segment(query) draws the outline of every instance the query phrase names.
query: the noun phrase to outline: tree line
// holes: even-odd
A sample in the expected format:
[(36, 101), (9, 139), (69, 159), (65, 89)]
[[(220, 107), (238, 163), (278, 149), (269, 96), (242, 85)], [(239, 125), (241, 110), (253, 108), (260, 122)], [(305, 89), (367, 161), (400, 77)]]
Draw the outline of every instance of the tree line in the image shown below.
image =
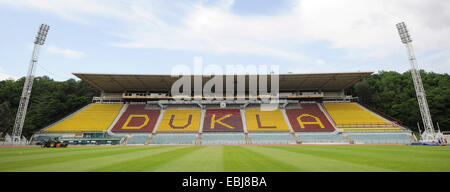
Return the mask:
[[(416, 132), (417, 132), (417, 122), (420, 122), (421, 131), (423, 131), (423, 126), (412, 77), (409, 71), (401, 73), (390, 71), (381, 71), (366, 78), (359, 82), (352, 88), (347, 91), (360, 98), (359, 102), (366, 104), (382, 112), (403, 122), (403, 125)], [(432, 72), (426, 72), (421, 70), (422, 81), (425, 91), (432, 119), (437, 130), (436, 122), (438, 122), (441, 131), (450, 131), (450, 118), (449, 114), (450, 104), (450, 74), (439, 74)]]
[[(45, 76), (35, 78), (23, 128), (23, 134), (26, 138), (30, 138), (34, 133), (51, 124), (61, 119), (79, 109), (90, 103), (93, 96), (97, 96), (101, 93), (99, 91), (83, 81), (71, 79), (60, 82)], [(13, 128), (16, 115), (25, 79), (25, 77), (17, 80), (6, 80), (0, 81), (0, 133), (7, 133), (11, 134)]]
[[(29, 138), (32, 134), (72, 113), (88, 104), (92, 101), (92, 97), (100, 95), (100, 91), (81, 80), (70, 79), (62, 82), (54, 80), (46, 76), (35, 78), (32, 92), (23, 129), (23, 133), (25, 137)], [(414, 131), (417, 131), (417, 122), (422, 122), (411, 75), (409, 72), (401, 73), (390, 71), (381, 71), (370, 76), (359, 82), (345, 92), (359, 97), (359, 102), (366, 104), (382, 112), (403, 122), (403, 125)], [(429, 108), (434, 122), (439, 122), (441, 130), (445, 130), (450, 131), (450, 117), (448, 111), (450, 107), (450, 76), (447, 74), (440, 74), (421, 71), (422, 80), (426, 91)], [(6, 80), (0, 81), (0, 133), (11, 133), (20, 99), (25, 78), (15, 80)]]

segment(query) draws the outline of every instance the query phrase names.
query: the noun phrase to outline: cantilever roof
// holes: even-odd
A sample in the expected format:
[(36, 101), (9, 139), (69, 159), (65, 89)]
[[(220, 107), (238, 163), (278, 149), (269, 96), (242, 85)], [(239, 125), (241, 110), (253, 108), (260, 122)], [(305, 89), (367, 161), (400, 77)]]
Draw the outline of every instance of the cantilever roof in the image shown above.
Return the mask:
[[(102, 74), (80, 73), (72, 73), (76, 76), (98, 89), (107, 93), (116, 93), (128, 91), (142, 91), (165, 92), (169, 92), (172, 85), (179, 77), (173, 77), (170, 75), (152, 75), (130, 74)], [(356, 83), (374, 72), (346, 72), (342, 73), (326, 73), (304, 74), (279, 74), (279, 87), (280, 91), (293, 91), (297, 90), (302, 91), (315, 91), (319, 90), (324, 91), (339, 91), (351, 87)], [(212, 77), (203, 77), (202, 80), (203, 86)], [(248, 89), (248, 74), (246, 76), (246, 89)], [(237, 84), (236, 76), (244, 76), (242, 75), (235, 75), (234, 79), (234, 84)], [(267, 83), (270, 89), (270, 78), (269, 76)], [(224, 89), (225, 87), (225, 80), (224, 78)]]

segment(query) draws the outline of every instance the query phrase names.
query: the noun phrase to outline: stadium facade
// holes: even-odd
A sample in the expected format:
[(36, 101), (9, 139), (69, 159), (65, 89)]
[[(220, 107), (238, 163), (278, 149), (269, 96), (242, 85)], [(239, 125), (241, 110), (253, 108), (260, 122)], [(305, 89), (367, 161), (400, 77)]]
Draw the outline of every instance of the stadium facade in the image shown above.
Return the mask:
[[(50, 137), (59, 137), (61, 141), (71, 144), (137, 144), (144, 145), (159, 144), (231, 145), (254, 144), (408, 144), (415, 141), (413, 134), (398, 121), (357, 102), (357, 98), (345, 94), (345, 90), (371, 74), (373, 72), (354, 72), (350, 73), (290, 74), (278, 74), (279, 93), (263, 95), (259, 94), (254, 95), (249, 88), (249, 79), (267, 78), (269, 87), (271, 79), (266, 76), (238, 75), (226, 75), (222, 77), (233, 80), (223, 81), (223, 87), (230, 88), (233, 95), (225, 94), (220, 98), (196, 94), (203, 91), (191, 84), (192, 93), (181, 98), (176, 98), (171, 93), (172, 86), (180, 77), (168, 75), (99, 74), (75, 73), (73, 74), (101, 91), (101, 97), (94, 97), (92, 103), (41, 130), (33, 136), (32, 143), (37, 143)], [(201, 78), (203, 87), (213, 76), (191, 76), (192, 79)], [(262, 106), (268, 104), (276, 106), (273, 110), (265, 110)], [(276, 98), (276, 104), (265, 98)], [(239, 92), (238, 87), (245, 88)]]

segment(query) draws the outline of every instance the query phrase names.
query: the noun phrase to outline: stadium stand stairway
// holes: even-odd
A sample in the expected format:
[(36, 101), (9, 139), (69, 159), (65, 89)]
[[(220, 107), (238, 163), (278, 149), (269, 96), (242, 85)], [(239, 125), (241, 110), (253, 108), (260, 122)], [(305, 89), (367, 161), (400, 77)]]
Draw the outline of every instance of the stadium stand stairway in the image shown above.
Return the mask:
[[(199, 126), (199, 132), (197, 133), (201, 134), (203, 131), (203, 126), (206, 113), (206, 110), (204, 109), (199, 110), (201, 111)], [(199, 136), (201, 136), (200, 134)]]
[(152, 136), (156, 134), (159, 127), (162, 121), (163, 117), (165, 114), (166, 109), (164, 107), (162, 110), (161, 108), (160, 116), (158, 118), (154, 128), (152, 132)]
[(411, 135), (407, 135), (410, 137), (411, 141), (416, 142), (417, 142), (417, 138), (412, 134)]
[(300, 138), (294, 133), (296, 132), (290, 132), (290, 133), (295, 140), (297, 144), (301, 144), (302, 143)]
[(243, 128), (244, 132), (246, 135), (247, 138), (248, 136), (247, 134), (248, 132), (247, 126), (246, 119), (245, 109), (240, 109), (240, 113), (242, 121)]
[(244, 133), (245, 137), (246, 144), (251, 144), (251, 140), (249, 136), (248, 137), (248, 133)]
[(326, 117), (335, 129), (336, 130), (337, 130), (337, 126), (333, 119), (332, 119), (330, 115), (324, 106), (323, 103), (317, 103), (318, 106), (322, 112)]
[(128, 140), (131, 136), (132, 135), (129, 135), (125, 137), (124, 136), (123, 140), (121, 140), (120, 144), (122, 145), (126, 145)]
[(195, 144), (197, 145), (201, 144), (202, 138), (202, 133), (198, 133), (197, 137), (196, 138)]
[(115, 134), (111, 131), (114, 126), (123, 114), (127, 109), (129, 105), (128, 103), (125, 103), (119, 112), (119, 113), (109, 127), (108, 127), (107, 132), (109, 135), (113, 135)]
[(145, 143), (145, 145), (147, 145), (151, 144), (151, 141), (156, 133), (151, 133), (147, 139)]
[(341, 136), (351, 144), (354, 144), (354, 142), (351, 138), (346, 135), (343, 135)]
[(287, 127), (288, 125), (289, 131), (290, 133), (294, 133), (294, 129), (292, 127), (291, 122), (290, 124), (289, 119), (286, 113), (286, 109), (284, 108), (282, 109), (280, 109), (280, 111), (282, 114), (283, 118), (286, 123)]
[(122, 137), (122, 138), (119, 143), (119, 145), (125, 145), (126, 143), (126, 141), (127, 137)]

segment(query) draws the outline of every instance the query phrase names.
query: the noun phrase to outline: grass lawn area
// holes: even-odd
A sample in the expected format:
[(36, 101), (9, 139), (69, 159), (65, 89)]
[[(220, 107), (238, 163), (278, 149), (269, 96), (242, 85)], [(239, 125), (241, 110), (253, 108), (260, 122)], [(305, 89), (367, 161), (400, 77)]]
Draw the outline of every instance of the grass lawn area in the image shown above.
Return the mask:
[(144, 172), (206, 172), (210, 171), (219, 172), (254, 172), (285, 172), (354, 171), (398, 172), (405, 171), (437, 171), (450, 172), (450, 147), (434, 146), (370, 145), (321, 145), (261, 146), (244, 145), (240, 146), (107, 146), (77, 147), (71, 146), (67, 148), (45, 149), (37, 147), (13, 148), (0, 148), (0, 172), (12, 172), (29, 171), (33, 172), (50, 171), (100, 172), (109, 171)]

